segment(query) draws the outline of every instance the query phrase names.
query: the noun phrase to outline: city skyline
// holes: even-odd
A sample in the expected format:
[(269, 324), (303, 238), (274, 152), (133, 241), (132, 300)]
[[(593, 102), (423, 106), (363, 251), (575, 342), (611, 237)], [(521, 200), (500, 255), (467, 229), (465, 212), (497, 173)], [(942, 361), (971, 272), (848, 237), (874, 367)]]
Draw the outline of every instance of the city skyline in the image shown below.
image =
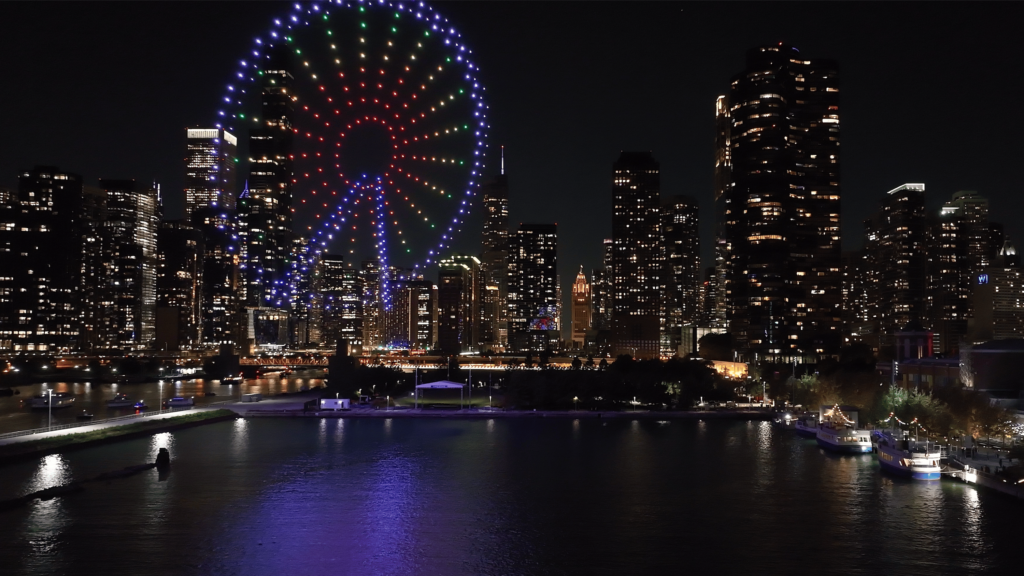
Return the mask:
[[(600, 266), (602, 240), (611, 235), (610, 165), (622, 150), (651, 150), (662, 165), (662, 195), (690, 194), (705, 209), (701, 224), (702, 266), (711, 265), (714, 99), (725, 91), (731, 72), (741, 69), (746, 48), (781, 39), (813, 57), (839, 60), (843, 79), (843, 249), (861, 245), (861, 225), (887, 191), (907, 181), (927, 184), (926, 204), (931, 211), (958, 189), (976, 190), (991, 201), (994, 213), (1020, 211), (1024, 199), (1014, 198), (1012, 172), (990, 167), (1007, 166), (1020, 147), (1010, 135), (1023, 119), (999, 115), (1000, 134), (991, 130), (995, 108), (984, 103), (1009, 99), (1011, 88), (978, 63), (998, 47), (1010, 62), (1017, 47), (997, 45), (998, 31), (950, 44), (942, 32), (956, 22), (989, 19), (997, 30), (1019, 6), (929, 5), (925, 11), (896, 6), (792, 5), (782, 12), (748, 4), (742, 16), (716, 36), (696, 26), (726, 9), (714, 5), (662, 4), (636, 6), (619, 33), (607, 35), (606, 44), (593, 41), (616, 14), (615, 4), (590, 6), (585, 10), (557, 3), (538, 11), (505, 4), (450, 4), (445, 7), (482, 64), (482, 79), (487, 88), (491, 131), (487, 176), (498, 174), (498, 146), (506, 145), (510, 222), (559, 222), (559, 257), (567, 270)], [(184, 183), (180, 165), (184, 127), (207, 126), (232, 63), (282, 5), (260, 2), (247, 11), (223, 5), (189, 4), (142, 9), (133, 5), (73, 7), (45, 18), (53, 41), (35, 45), (32, 68), (27, 61), (10, 61), (13, 74), (26, 80), (23, 89), (1, 95), (10, 108), (27, 112), (2, 120), (5, 133), (17, 135), (19, 145), (0, 159), (0, 185), (14, 188), (18, 172), (41, 163), (81, 174), (87, 186), (103, 178), (133, 178), (161, 183), (168, 218), (184, 216)], [(874, 24), (871, 44), (849, 42), (842, 31), (834, 38), (809, 22), (827, 15)], [(222, 29), (220, 36), (180, 39), (168, 34), (176, 22), (186, 18)], [(453, 251), (477, 252), (481, 210), (479, 193), (469, 223), (459, 236)], [(586, 58), (620, 67), (627, 87), (605, 85)], [(24, 22), (37, 22), (32, 5), (3, 5), (0, 12)], [(183, 95), (158, 87), (186, 73), (194, 89)], [(548, 41), (536, 46), (508, 32), (521, 23)], [(551, 32), (575, 17), (591, 24), (577, 36)], [(51, 88), (57, 81), (85, 84), (74, 99), (40, 93), (69, 94)], [(113, 30), (121, 28), (134, 40), (132, 53), (118, 52)], [(35, 27), (26, 23), (1, 43), (27, 42)], [(540, 58), (548, 52), (573, 56), (583, 64), (569, 71), (557, 57)], [(515, 55), (535, 60), (528, 75), (512, 66)], [(1006, 218), (1007, 236), (1019, 240), (1023, 225)], [(68, 44), (87, 34), (92, 40), (69, 57)], [(538, 82), (551, 87), (552, 103), (535, 95)], [(683, 34), (644, 34), (666, 30), (668, 21), (678, 24)], [(664, 66), (680, 54), (681, 72)], [(88, 77), (108, 79), (89, 91)], [(555, 131), (548, 137), (538, 137), (544, 124)], [(142, 14), (162, 25), (146, 27)], [(598, 115), (601, 109), (615, 112), (612, 119)], [(962, 101), (955, 118), (947, 111)], [(565, 293), (571, 278), (560, 278)], [(598, 88), (607, 96), (592, 98)], [(109, 98), (114, 90), (125, 98)]]

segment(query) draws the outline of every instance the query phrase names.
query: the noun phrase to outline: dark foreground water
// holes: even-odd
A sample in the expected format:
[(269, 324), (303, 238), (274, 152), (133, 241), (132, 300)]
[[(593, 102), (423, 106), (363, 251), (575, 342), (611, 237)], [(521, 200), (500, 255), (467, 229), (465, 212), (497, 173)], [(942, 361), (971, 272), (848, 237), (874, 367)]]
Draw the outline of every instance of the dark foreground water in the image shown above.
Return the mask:
[(224, 574), (282, 576), (292, 574), (698, 574), (702, 573), (971, 574), (1020, 574), (1024, 508), (1020, 502), (952, 482), (917, 483), (884, 477), (872, 456), (837, 457), (824, 454), (812, 443), (758, 421), (657, 422), (553, 419), (491, 421), (252, 419), (211, 425), (0, 468), (0, 499), (153, 459), (158, 447), (169, 446), (175, 461), (165, 482), (154, 470), (135, 477), (88, 485), (85, 492), (0, 514), (0, 572), (4, 574)]

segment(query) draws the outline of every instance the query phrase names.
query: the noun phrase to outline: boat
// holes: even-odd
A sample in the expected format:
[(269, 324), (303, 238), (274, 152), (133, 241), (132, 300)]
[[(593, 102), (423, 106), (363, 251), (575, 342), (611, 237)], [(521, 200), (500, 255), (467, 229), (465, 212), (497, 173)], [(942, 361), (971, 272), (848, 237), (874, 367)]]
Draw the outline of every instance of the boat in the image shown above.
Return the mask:
[(194, 397), (174, 397), (165, 401), (165, 406), (169, 408), (176, 407), (185, 407), (194, 405)]
[(148, 406), (143, 402), (145, 401), (139, 401), (133, 404), (133, 408), (138, 411), (144, 410), (148, 409)]
[(814, 438), (817, 436), (818, 422), (814, 416), (808, 416), (796, 419), (793, 427), (796, 433), (801, 436), (809, 438)]
[(239, 384), (243, 382), (243, 377), (240, 375), (233, 376), (229, 376), (221, 379), (221, 384)]
[(84, 410), (79, 414), (76, 417), (77, 420), (89, 420), (93, 419), (94, 415)]
[(836, 406), (830, 407), (822, 406), (819, 413), (819, 419), (820, 423), (817, 429), (815, 438), (819, 446), (831, 451), (841, 453), (853, 453), (860, 454), (872, 452), (871, 436), (869, 431), (858, 429), (858, 412), (856, 408)]
[(34, 396), (30, 401), (31, 408), (36, 409), (54, 409), (70, 407), (74, 404), (75, 399), (72, 394), (65, 392), (59, 392), (51, 394), (42, 394)]
[(135, 402), (129, 398), (126, 394), (121, 393), (117, 393), (113, 399), (108, 400), (106, 404), (108, 408), (131, 407), (135, 405)]
[(938, 446), (930, 442), (921, 443), (915, 440), (910, 440), (905, 432), (902, 439), (888, 431), (874, 431), (873, 435), (876, 445), (880, 467), (888, 472), (918, 480), (937, 480), (941, 478), (941, 469), (940, 465), (941, 453)]

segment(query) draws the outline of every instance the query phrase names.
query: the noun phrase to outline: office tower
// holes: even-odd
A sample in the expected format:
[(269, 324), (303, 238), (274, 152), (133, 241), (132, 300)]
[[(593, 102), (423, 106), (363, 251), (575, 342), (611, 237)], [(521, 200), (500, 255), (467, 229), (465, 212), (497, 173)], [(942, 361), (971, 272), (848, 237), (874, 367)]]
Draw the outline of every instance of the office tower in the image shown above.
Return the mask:
[(219, 210), (235, 210), (235, 181), (237, 146), (237, 138), (225, 130), (214, 128), (191, 128), (186, 130), (186, 172), (185, 176), (186, 218), (190, 217), (197, 209), (212, 208)]
[(539, 352), (549, 348), (556, 349), (560, 338), (557, 261), (557, 224), (520, 224), (519, 230), (510, 235), (508, 290), (509, 328), (509, 344), (512, 352)]
[(931, 328), (937, 340), (934, 348), (940, 352), (953, 352), (958, 350), (960, 342), (967, 334), (968, 320), (971, 316), (971, 295), (977, 276), (993, 262), (1001, 246), (997, 246), (999, 228), (988, 221), (988, 201), (974, 191), (958, 191), (939, 211), (930, 228), (927, 298)]
[(879, 338), (878, 345), (888, 347), (895, 346), (895, 333), (912, 321), (924, 322), (927, 317), (927, 224), (925, 210), (925, 184), (905, 184), (888, 192), (882, 201), (879, 211), (865, 222), (864, 266), (868, 281), (866, 287), (867, 320), (873, 323)]
[(704, 277), (699, 290), (699, 297), (700, 303), (698, 317), (695, 323), (700, 326), (712, 326), (719, 327), (715, 322), (718, 300), (718, 269), (715, 265), (704, 269)]
[(314, 246), (306, 236), (293, 235), (287, 274), (282, 283), (288, 289), (289, 297), (282, 305), (290, 314), (291, 345), (299, 347), (316, 347), (322, 339), (321, 328), (321, 315), (319, 293), (315, 286), (318, 279), (315, 261)]
[(159, 351), (185, 350), (198, 348), (201, 344), (202, 312), (202, 281), (204, 246), (202, 233), (182, 220), (162, 222), (157, 232), (157, 267), (156, 340), (154, 348)]
[(965, 237), (967, 265), (966, 275), (973, 277), (980, 273), (983, 269), (992, 264), (1003, 247), (1001, 225), (989, 223), (989, 206), (988, 200), (975, 191), (959, 191), (954, 193), (952, 199), (944, 205), (943, 210), (951, 210), (960, 222), (961, 232)]
[(102, 200), (89, 201), (88, 233), (83, 236), (84, 243), (82, 275), (90, 280), (82, 285), (82, 320), (88, 328), (82, 335), (84, 348), (91, 350), (138, 350), (151, 347), (155, 340), (157, 257), (157, 230), (159, 223), (159, 189), (140, 186), (133, 180), (100, 179)]
[(437, 340), (438, 298), (438, 287), (432, 282), (421, 279), (408, 281), (406, 288), (410, 310), (410, 348), (428, 351), (433, 349)]
[(726, 266), (730, 258), (731, 247), (727, 234), (727, 214), (730, 197), (728, 193), (732, 187), (732, 156), (731, 135), (732, 125), (728, 96), (722, 95), (715, 100), (715, 121), (713, 191), (715, 214), (715, 243), (714, 247), (715, 269), (715, 296), (714, 305), (706, 309), (707, 323), (712, 326), (727, 328), (728, 292)]
[(242, 287), (239, 276), (238, 242), (236, 222), (230, 212), (210, 207), (195, 210), (188, 223), (202, 234), (204, 247), (203, 268), (201, 281), (202, 303), (201, 307), (202, 339), (204, 345), (216, 348), (224, 344), (233, 344), (244, 339), (239, 307)]
[(381, 270), (378, 260), (368, 260), (363, 262), (358, 273), (361, 279), (363, 320), (362, 325), (362, 351), (366, 353), (379, 347), (383, 344), (383, 328), (381, 282)]
[(271, 53), (262, 71), (262, 109), (258, 127), (251, 129), (249, 135), (249, 174), (246, 191), (239, 199), (239, 235), (244, 246), (243, 262), (246, 306), (284, 308), (289, 304), (284, 298), (290, 268), (293, 241), (291, 204), (292, 200), (293, 166), (292, 152), (294, 101), (291, 88), (294, 80), (290, 70), (288, 53), (282, 50)]
[(700, 302), (699, 288), (701, 284), (700, 251), (698, 216), (698, 206), (696, 200), (688, 196), (674, 196), (663, 201), (661, 209), (661, 222), (665, 255), (665, 268), (662, 275), (665, 286), (663, 302), (664, 312), (660, 315), (662, 323), (661, 356), (674, 356), (679, 348), (682, 325), (699, 322)]
[(593, 311), (591, 325), (593, 329), (599, 332), (611, 330), (612, 299), (611, 260), (613, 249), (613, 242), (611, 238), (602, 240), (602, 266), (593, 270), (591, 276), (592, 280), (591, 285)]
[(322, 342), (329, 348), (335, 348), (340, 340), (347, 341), (351, 355), (357, 356), (362, 353), (364, 308), (363, 301), (363, 278), (358, 271), (345, 265), (342, 256), (326, 254), (319, 259), (319, 286), (322, 302)]
[(7, 193), (7, 201), (0, 203), (0, 349), (18, 352), (36, 352), (57, 353), (70, 351), (78, 345), (80, 320), (77, 299), (81, 261), (81, 227), (83, 215), (82, 182), (81, 177), (50, 166), (38, 166), (20, 173), (17, 194)]
[(863, 249), (843, 252), (842, 257), (843, 279), (843, 309), (842, 313), (844, 328), (844, 343), (849, 344), (857, 342), (866, 344), (874, 350), (878, 350), (879, 342), (878, 322), (872, 316), (873, 310), (869, 303), (868, 291), (871, 278)]
[(622, 152), (613, 167), (613, 212), (612, 217), (613, 249), (612, 259), (613, 313), (613, 355), (627, 354), (637, 358), (658, 358), (660, 351), (660, 324), (664, 258), (660, 216), (660, 167), (651, 152)]
[(730, 125), (728, 138), (731, 166), (723, 213), (726, 247), (725, 284), (728, 327), (744, 360), (769, 359), (789, 361), (837, 354), (841, 341), (842, 278), (840, 244), (840, 96), (838, 64), (831, 60), (808, 60), (795, 48), (781, 44), (748, 50), (746, 69), (733, 77), (728, 98)]
[(480, 328), (481, 350), (503, 351), (506, 345), (508, 333), (507, 305), (508, 249), (508, 177), (504, 172), (502, 160), (502, 173), (493, 180), (485, 183), (481, 186), (484, 209), (484, 218), (482, 238), (480, 297)]
[(581, 267), (572, 287), (572, 331), (571, 335), (572, 349), (581, 350), (585, 348), (587, 331), (591, 328), (593, 306), (592, 301), (591, 287)]
[(1024, 277), (1020, 264), (1020, 258), (1011, 242), (1007, 240), (993, 261), (972, 279), (972, 303), (973, 317), (969, 319), (969, 341), (973, 344), (979, 344), (989, 340), (1012, 339), (1024, 339)]
[(460, 254), (440, 261), (437, 296), (438, 316), (438, 346), (445, 355), (456, 355), (465, 352), (477, 351), (479, 340), (479, 290), (480, 262), (477, 258)]

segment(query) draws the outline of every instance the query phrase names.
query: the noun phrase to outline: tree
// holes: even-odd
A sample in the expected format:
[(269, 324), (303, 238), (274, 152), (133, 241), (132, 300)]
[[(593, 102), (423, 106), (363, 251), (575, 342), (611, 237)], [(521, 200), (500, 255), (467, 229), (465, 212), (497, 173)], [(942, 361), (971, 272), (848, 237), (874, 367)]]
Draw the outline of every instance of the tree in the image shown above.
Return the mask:
[(583, 364), (578, 355), (573, 360), (571, 364), (572, 371), (573, 370), (579, 370), (581, 369)]
[(732, 336), (728, 333), (709, 333), (700, 338), (698, 342), (698, 353), (702, 358), (710, 360), (727, 361), (732, 360)]

